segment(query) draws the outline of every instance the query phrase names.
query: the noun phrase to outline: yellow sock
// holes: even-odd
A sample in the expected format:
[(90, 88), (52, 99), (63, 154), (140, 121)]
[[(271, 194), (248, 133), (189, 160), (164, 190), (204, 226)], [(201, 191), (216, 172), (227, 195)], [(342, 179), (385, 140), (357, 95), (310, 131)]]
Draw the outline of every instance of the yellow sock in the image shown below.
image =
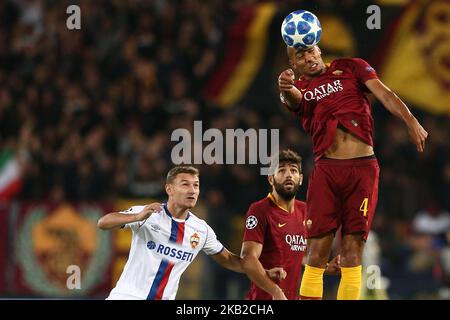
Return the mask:
[(359, 300), (360, 296), (362, 277), (362, 265), (354, 267), (341, 267), (341, 278), (338, 290), (337, 299), (340, 300)]
[(304, 273), (302, 279), (300, 291), (300, 299), (322, 299), (323, 293), (323, 276), (325, 269), (323, 268), (318, 268), (307, 265), (306, 264)]

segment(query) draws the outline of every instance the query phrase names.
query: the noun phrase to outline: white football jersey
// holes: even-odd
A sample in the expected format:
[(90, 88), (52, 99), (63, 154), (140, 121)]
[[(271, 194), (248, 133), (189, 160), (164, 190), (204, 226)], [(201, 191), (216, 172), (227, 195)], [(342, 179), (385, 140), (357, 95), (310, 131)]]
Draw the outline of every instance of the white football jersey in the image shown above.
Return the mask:
[[(162, 210), (153, 214), (146, 220), (125, 225), (132, 229), (132, 241), (128, 260), (116, 285), (107, 299), (146, 299), (150, 300), (169, 299), (175, 299), (181, 275), (202, 249), (208, 256), (220, 253), (224, 247), (217, 239), (214, 231), (204, 220), (200, 219), (190, 212), (185, 220), (176, 219), (172, 217), (165, 203)], [(135, 214), (143, 210), (144, 206), (134, 206), (120, 213)]]

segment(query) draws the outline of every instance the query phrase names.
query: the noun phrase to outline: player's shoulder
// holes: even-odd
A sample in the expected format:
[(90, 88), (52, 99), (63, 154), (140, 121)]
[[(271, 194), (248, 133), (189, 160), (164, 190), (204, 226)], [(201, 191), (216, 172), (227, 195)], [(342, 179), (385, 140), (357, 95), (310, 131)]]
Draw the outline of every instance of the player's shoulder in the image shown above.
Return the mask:
[(302, 220), (304, 220), (306, 216), (307, 212), (307, 206), (306, 202), (299, 200), (296, 199), (295, 202), (295, 207), (296, 217)]
[(249, 211), (250, 209), (257, 210), (262, 210), (263, 212), (268, 208), (269, 208), (271, 204), (271, 199), (270, 201), (269, 197), (264, 197), (266, 198), (263, 198), (250, 204)]
[(331, 63), (331, 65), (348, 64), (353, 64), (363, 62), (368, 62), (363, 59), (358, 57), (346, 57), (342, 58), (334, 59)]
[(306, 212), (307, 205), (306, 202), (299, 200), (296, 199), (295, 201), (295, 205), (298, 211), (299, 210), (305, 212)]
[(206, 231), (209, 226), (210, 229), (210, 227), (206, 220), (200, 218), (193, 213), (191, 212), (189, 212), (189, 218), (185, 222), (193, 226), (198, 229), (198, 228), (202, 228), (204, 232), (205, 231)]
[(368, 65), (369, 65), (367, 61), (361, 58), (355, 57), (353, 58), (347, 57), (345, 58), (339, 58), (334, 60), (330, 63), (330, 67), (333, 69), (346, 68), (354, 68), (355, 66)]
[(297, 199), (295, 200), (295, 204), (298, 208), (305, 209), (306, 209), (306, 203), (307, 202), (303, 201)]
[(270, 213), (273, 209), (273, 202), (268, 198), (270, 197), (266, 197), (261, 199), (250, 204), (249, 208), (246, 215), (247, 217), (251, 216), (255, 216), (261, 219), (265, 220)]

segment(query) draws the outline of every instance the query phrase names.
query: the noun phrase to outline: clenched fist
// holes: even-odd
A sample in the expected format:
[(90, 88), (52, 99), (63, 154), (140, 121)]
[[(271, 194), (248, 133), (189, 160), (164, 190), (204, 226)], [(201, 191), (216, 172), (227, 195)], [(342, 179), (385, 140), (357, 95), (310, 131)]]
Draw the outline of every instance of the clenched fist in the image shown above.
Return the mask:
[(295, 75), (293, 70), (292, 69), (288, 69), (282, 72), (281, 72), (278, 78), (278, 82), (279, 90), (282, 91), (287, 91), (292, 89), (294, 85)]
[(283, 280), (286, 278), (287, 274), (285, 270), (283, 268), (279, 267), (274, 267), (274, 268), (267, 270), (266, 271), (267, 275), (273, 280)]

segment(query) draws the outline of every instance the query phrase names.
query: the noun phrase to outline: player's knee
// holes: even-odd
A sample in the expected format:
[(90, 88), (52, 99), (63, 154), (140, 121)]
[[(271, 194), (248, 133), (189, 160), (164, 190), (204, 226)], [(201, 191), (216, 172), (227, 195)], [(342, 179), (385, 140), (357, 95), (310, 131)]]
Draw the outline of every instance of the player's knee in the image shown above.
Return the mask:
[(328, 261), (328, 256), (323, 253), (319, 251), (313, 251), (311, 250), (308, 254), (307, 259), (307, 263), (310, 267), (311, 266), (318, 268), (325, 268)]
[(325, 268), (328, 261), (330, 255), (333, 238), (334, 238), (334, 234), (330, 233), (320, 238), (316, 239), (314, 238), (309, 240), (308, 243), (307, 264), (314, 267), (319, 268)]
[(356, 263), (361, 262), (365, 242), (364, 242), (362, 234), (354, 234), (352, 235), (348, 235), (344, 236), (341, 246), (341, 265), (343, 262)]
[(341, 266), (344, 267), (353, 267), (361, 265), (362, 261), (362, 253), (358, 251), (351, 251), (347, 252), (342, 252), (341, 255)]
[(361, 265), (362, 261), (363, 247), (364, 247), (363, 243), (357, 242), (359, 241), (354, 241), (354, 242), (343, 244), (341, 250), (341, 265), (345, 267), (351, 267)]

